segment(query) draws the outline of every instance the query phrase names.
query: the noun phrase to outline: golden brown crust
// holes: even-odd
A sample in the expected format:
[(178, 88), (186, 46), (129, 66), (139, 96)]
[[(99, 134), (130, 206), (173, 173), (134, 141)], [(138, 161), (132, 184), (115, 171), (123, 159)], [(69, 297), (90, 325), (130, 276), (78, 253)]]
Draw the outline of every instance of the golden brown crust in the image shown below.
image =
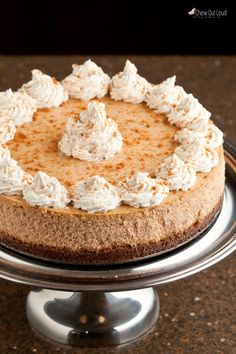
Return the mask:
[(80, 252), (76, 252), (71, 249), (59, 249), (56, 247), (48, 247), (44, 245), (38, 245), (21, 241), (9, 235), (7, 235), (1, 232), (0, 239), (1, 244), (23, 253), (41, 258), (45, 260), (51, 260), (74, 264), (97, 264), (95, 265), (104, 264), (111, 264), (127, 262), (137, 260), (141, 258), (157, 254), (164, 251), (170, 250), (195, 238), (204, 232), (211, 224), (214, 221), (218, 214), (222, 205), (223, 197), (221, 197), (220, 200), (208, 216), (204, 218), (201, 222), (197, 221), (181, 234), (174, 234), (167, 238), (157, 241), (152, 241), (146, 244), (126, 245), (116, 246), (116, 248), (105, 248), (101, 250), (94, 251), (96, 250), (81, 249)]

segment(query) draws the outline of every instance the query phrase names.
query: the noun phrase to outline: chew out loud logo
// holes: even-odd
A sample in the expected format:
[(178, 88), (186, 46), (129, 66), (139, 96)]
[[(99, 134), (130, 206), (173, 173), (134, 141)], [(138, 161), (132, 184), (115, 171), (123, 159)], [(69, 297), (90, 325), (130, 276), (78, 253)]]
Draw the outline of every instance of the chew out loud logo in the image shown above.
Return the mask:
[(194, 8), (191, 9), (191, 10), (186, 13), (194, 18), (222, 18), (227, 16), (227, 9), (221, 10), (217, 9), (213, 9), (201, 10)]

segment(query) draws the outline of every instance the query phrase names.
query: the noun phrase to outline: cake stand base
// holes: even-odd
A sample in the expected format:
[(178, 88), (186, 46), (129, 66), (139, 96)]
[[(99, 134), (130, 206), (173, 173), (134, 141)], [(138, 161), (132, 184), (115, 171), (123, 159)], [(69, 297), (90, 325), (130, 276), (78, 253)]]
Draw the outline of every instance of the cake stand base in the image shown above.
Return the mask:
[(41, 335), (52, 341), (71, 346), (82, 346), (91, 347), (120, 345), (136, 339), (151, 329), (157, 321), (159, 313), (159, 299), (156, 291), (152, 288), (117, 292), (71, 292), (41, 289), (32, 290), (29, 294), (27, 300), (27, 315), (32, 328)]

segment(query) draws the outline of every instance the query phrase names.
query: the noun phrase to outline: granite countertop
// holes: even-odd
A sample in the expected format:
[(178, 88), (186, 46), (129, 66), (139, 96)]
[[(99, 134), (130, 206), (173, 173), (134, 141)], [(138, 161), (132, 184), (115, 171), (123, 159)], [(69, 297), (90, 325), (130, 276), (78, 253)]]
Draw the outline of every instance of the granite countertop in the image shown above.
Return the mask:
[[(201, 353), (208, 354), (236, 354), (236, 328), (235, 305), (236, 279), (236, 260), (234, 254), (220, 263), (189, 278), (163, 286), (158, 289), (161, 305), (160, 318), (154, 330), (137, 341), (119, 348), (83, 349), (67, 349), (51, 345), (38, 338), (30, 329), (25, 314), (25, 299), (30, 287), (0, 280), (0, 353), (38, 353), (43, 354), (58, 353), (105, 354), (109, 353), (156, 354), (196, 354)], [(129, 57), (138, 66), (140, 74), (152, 82), (158, 82), (172, 75), (177, 74), (177, 83), (184, 86), (187, 92), (192, 92), (206, 108), (212, 112), (212, 116), (217, 125), (224, 131), (227, 138), (236, 144), (236, 120), (235, 116), (236, 106), (236, 57), (220, 57), (164, 56), (160, 57), (154, 56)], [(38, 68), (55, 77), (61, 79), (71, 71), (71, 64), (75, 62), (81, 63), (86, 58), (79, 56), (60, 57), (50, 56), (18, 57), (14, 56), (8, 57), (0, 56), (0, 90), (5, 90), (10, 87), (16, 89), (30, 78), (30, 70)], [(126, 57), (118, 56), (90, 56), (110, 74), (114, 74), (122, 68)]]

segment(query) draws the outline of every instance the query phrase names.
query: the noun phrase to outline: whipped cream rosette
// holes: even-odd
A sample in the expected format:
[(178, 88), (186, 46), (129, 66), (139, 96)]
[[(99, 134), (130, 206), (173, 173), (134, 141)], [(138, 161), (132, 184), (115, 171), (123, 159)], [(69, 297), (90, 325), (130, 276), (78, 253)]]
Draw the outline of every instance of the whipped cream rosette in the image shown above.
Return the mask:
[(10, 89), (6, 90), (7, 91), (0, 92), (0, 111), (1, 115), (9, 118), (13, 121), (16, 126), (26, 123), (31, 122), (33, 118), (33, 116), (37, 109), (35, 100), (26, 93), (22, 92), (14, 92)]
[(216, 148), (223, 144), (223, 134), (221, 130), (212, 124), (208, 123), (201, 119), (198, 118), (184, 128), (181, 129), (175, 134), (174, 139), (182, 144), (186, 144), (193, 143), (196, 139), (200, 140), (203, 145), (208, 145), (212, 148)]
[(68, 93), (65, 89), (61, 84), (61, 83), (56, 80), (48, 75), (44, 74), (40, 70), (34, 69), (32, 72), (32, 80), (22, 86), (19, 91), (21, 92), (25, 92), (29, 95), (35, 100), (37, 108), (49, 108), (58, 107), (64, 102), (68, 100)]
[(182, 160), (189, 164), (194, 168), (196, 172), (201, 172), (206, 173), (210, 172), (210, 170), (218, 164), (219, 159), (217, 151), (208, 145), (204, 145), (201, 140), (196, 139), (192, 142), (187, 144), (183, 144), (176, 148), (175, 150), (175, 154)]
[(25, 173), (15, 160), (12, 159), (9, 150), (0, 145), (0, 194), (13, 195), (21, 195), (25, 186), (30, 183), (31, 183), (32, 179), (31, 175)]
[(159, 113), (169, 113), (173, 107), (175, 107), (187, 94), (181, 86), (175, 85), (176, 77), (175, 75), (169, 78), (157, 85), (152, 85), (149, 90), (146, 96), (145, 100), (148, 106), (156, 112)]
[(223, 143), (223, 132), (217, 127), (213, 124), (209, 124), (208, 127), (208, 131), (205, 138), (206, 140), (206, 145), (208, 145), (212, 148), (215, 149), (222, 145)]
[(0, 164), (3, 164), (5, 161), (10, 160), (11, 160), (11, 155), (9, 150), (5, 145), (1, 145), (0, 143)]
[(61, 208), (65, 208), (70, 201), (68, 197), (68, 193), (65, 187), (61, 185), (57, 178), (49, 176), (45, 173), (39, 170), (34, 177), (30, 185), (26, 185), (23, 191), (23, 196), (26, 201), (30, 204), (34, 206), (49, 207)]
[(127, 60), (123, 71), (112, 77), (111, 81), (110, 90), (110, 94), (112, 99), (116, 100), (120, 100), (136, 104), (142, 102), (145, 98), (151, 86), (146, 79), (138, 75), (136, 66)]
[(0, 113), (0, 144), (5, 144), (14, 138), (15, 132), (16, 132), (16, 128), (14, 123), (12, 119), (4, 114)]
[(122, 137), (114, 120), (106, 117), (105, 108), (105, 104), (92, 101), (87, 106), (87, 110), (80, 113), (80, 120), (76, 121), (72, 118), (68, 119), (65, 131), (62, 138), (59, 143), (59, 150), (64, 154), (68, 156), (72, 156), (81, 160), (94, 161), (100, 161), (110, 159), (122, 149)]
[(73, 64), (73, 69), (72, 73), (63, 80), (62, 83), (65, 88), (69, 93), (70, 97), (84, 100), (86, 101), (96, 97), (100, 98), (106, 95), (108, 91), (110, 81), (110, 77), (104, 73), (101, 67), (100, 67), (91, 60), (87, 60), (84, 64), (81, 65)]
[(126, 181), (120, 184), (120, 189), (121, 197), (124, 203), (137, 208), (140, 207), (147, 207), (156, 206), (160, 204), (164, 200), (168, 193), (169, 189), (167, 185), (160, 179), (156, 179), (150, 178), (148, 173), (139, 172), (126, 179)]
[(121, 199), (115, 186), (109, 183), (103, 178), (99, 176), (94, 176), (84, 181), (80, 181), (75, 185), (74, 192), (73, 203), (75, 208), (82, 209), (92, 213), (95, 212), (101, 212), (111, 210), (117, 208), (121, 203)]
[(189, 124), (193, 122), (197, 118), (202, 120), (207, 123), (211, 115), (211, 113), (204, 108), (199, 102), (192, 94), (188, 94), (180, 101), (178, 105), (177, 105), (167, 114), (169, 123), (175, 125), (180, 128), (184, 128)]
[(162, 164), (159, 167), (156, 174), (158, 178), (161, 178), (167, 182), (170, 190), (181, 190), (186, 191), (192, 187), (196, 182), (196, 173), (193, 167), (189, 164), (182, 160), (175, 154), (173, 154), (164, 160)]

